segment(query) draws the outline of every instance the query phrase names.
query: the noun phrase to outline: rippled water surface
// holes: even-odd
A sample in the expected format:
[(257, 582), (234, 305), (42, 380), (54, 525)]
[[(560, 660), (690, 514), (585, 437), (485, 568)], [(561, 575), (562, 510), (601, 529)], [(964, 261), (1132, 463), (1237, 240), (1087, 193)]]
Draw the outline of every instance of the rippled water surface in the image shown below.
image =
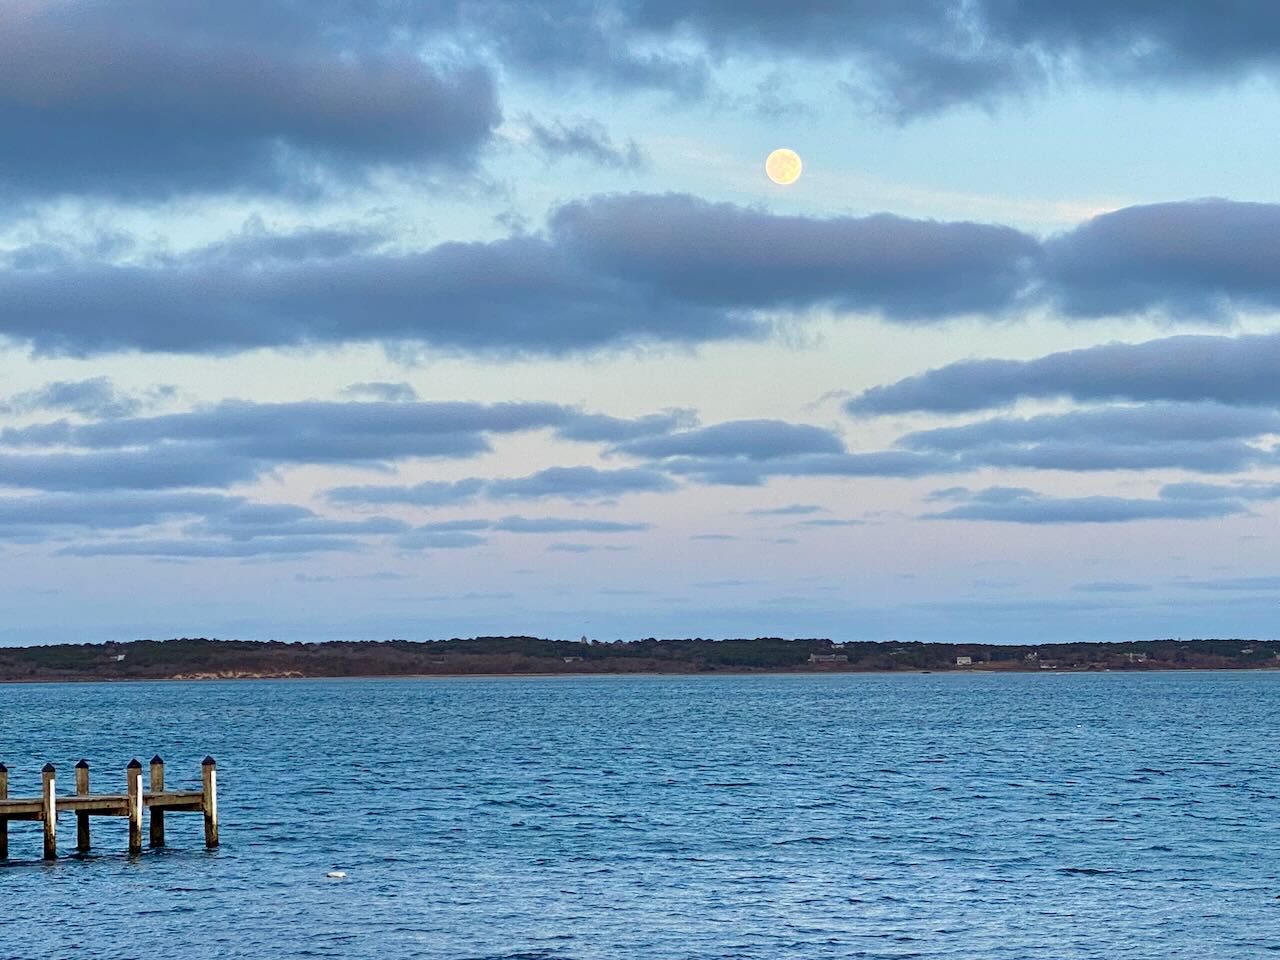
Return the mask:
[[(199, 816), (170, 815), (169, 849), (130, 861), (120, 820), (94, 820), (95, 857), (41, 865), (38, 824), (11, 824), (12, 864), (0, 868), (0, 957), (318, 957), (674, 960), (678, 958), (1251, 958), (1280, 950), (1280, 777), (1276, 769), (1280, 674), (1165, 673), (1138, 675), (868, 675), (237, 682), (0, 686), (0, 758), (12, 769), (12, 795), (36, 795), (40, 765), (55, 761), (65, 792), (77, 758), (90, 759), (97, 789), (118, 789), (128, 759), (163, 753), (172, 785), (195, 785), (204, 753), (218, 757), (223, 847), (204, 852)], [(74, 848), (74, 817), (61, 818), (63, 851)]]

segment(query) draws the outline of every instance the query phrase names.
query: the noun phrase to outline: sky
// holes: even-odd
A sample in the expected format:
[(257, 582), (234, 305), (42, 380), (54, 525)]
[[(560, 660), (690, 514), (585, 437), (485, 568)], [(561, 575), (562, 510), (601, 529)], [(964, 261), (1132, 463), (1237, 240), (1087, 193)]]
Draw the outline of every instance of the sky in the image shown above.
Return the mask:
[[(221, 0), (0, 0), (0, 645), (186, 636), (297, 640), (431, 638), (502, 634), (597, 638), (769, 636), (999, 642), (1277, 636), (1280, 592), (1280, 270), (1280, 7), (1259, 1), (901, 0), (847, 4), (745, 0)], [(764, 157), (781, 146), (803, 157), (804, 175), (785, 187), (765, 176)]]

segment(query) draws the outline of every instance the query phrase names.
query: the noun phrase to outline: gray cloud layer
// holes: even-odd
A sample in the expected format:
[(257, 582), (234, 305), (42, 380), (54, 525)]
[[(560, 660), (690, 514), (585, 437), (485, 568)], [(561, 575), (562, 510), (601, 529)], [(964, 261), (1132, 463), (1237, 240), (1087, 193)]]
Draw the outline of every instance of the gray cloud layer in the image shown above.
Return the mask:
[[(376, 466), (407, 458), (466, 458), (491, 450), (489, 436), (544, 429), (562, 432), (563, 439), (576, 439), (573, 434), (631, 436), (669, 429), (683, 417), (656, 415), (632, 421), (585, 413), (569, 407), (545, 403), (484, 404), (460, 402), (304, 402), (267, 404), (227, 401), (205, 410), (145, 417), (130, 417), (86, 423), (56, 422), (0, 429), (0, 482), (7, 486), (54, 490), (101, 489), (160, 489), (168, 487), (221, 487), (255, 478), (282, 464), (362, 464)], [(552, 490), (576, 488), (582, 496), (603, 496), (629, 488), (666, 489), (670, 482), (633, 471), (593, 478), (582, 472), (554, 473), (513, 481), (511, 490), (494, 489), (495, 496), (553, 495)], [(466, 492), (465, 482), (442, 495), (454, 502)]]
[[(358, 179), (388, 167), (442, 163), (466, 166), (489, 141), (500, 119), (496, 75), (551, 84), (563, 95), (566, 79), (596, 88), (663, 88), (688, 101), (712, 93), (716, 65), (728, 58), (773, 67), (804, 59), (835, 67), (846, 89), (892, 116), (907, 118), (1032, 90), (1066, 76), (1120, 84), (1150, 84), (1153, 80), (1216, 83), (1280, 72), (1280, 19), (1262, 0), (1236, 0), (1227, 11), (1197, 2), (1048, 4), (1024, 0), (925, 0), (897, 3), (844, 3), (808, 0), (783, 6), (724, 0), (564, 0), (549, 5), (495, 0), (438, 0), (428, 3), (273, 0), (230, 0), (208, 5), (189, 0), (42, 0), (7, 4), (0, 11), (0, 122), (7, 134), (0, 156), (0, 193), (52, 196), (69, 193), (151, 200), (195, 191), (314, 191), (328, 178)], [(594, 124), (533, 124), (534, 143), (552, 154), (574, 153), (611, 166), (635, 166), (641, 157), (634, 144), (616, 145)], [(1110, 262), (1063, 250), (1064, 272)], [(1095, 310), (1115, 298), (1070, 300), (1079, 310)], [(1133, 290), (1127, 278), (1111, 292), (1124, 301)]]
[(446, 243), (419, 253), (384, 253), (371, 249), (369, 235), (324, 231), (285, 237), (246, 236), (183, 256), (135, 265), (15, 256), (12, 269), (0, 271), (0, 335), (47, 353), (82, 355), (129, 349), (186, 353), (223, 353), (255, 348), (361, 341), (424, 344), (451, 350), (498, 354), (563, 354), (643, 342), (686, 343), (764, 336), (768, 328), (757, 312), (828, 305), (877, 312), (906, 323), (978, 311), (1005, 311), (1024, 285), (1027, 261), (1039, 251), (1035, 240), (1006, 227), (910, 220), (885, 215), (826, 219), (783, 217), (681, 195), (624, 195), (567, 204), (553, 214), (546, 234), (516, 236), (489, 243)]
[(324, 2), (308, 7), (285, 0), (219, 3), (216, 8), (180, 0), (137, 0), (126, 5), (106, 0), (6, 4), (0, 12), (0, 124), (7, 132), (0, 156), (0, 192), (105, 194), (153, 200), (177, 193), (253, 189), (289, 192), (314, 180), (317, 170), (356, 174), (384, 165), (427, 162), (468, 163), (500, 120), (494, 81), (485, 67), (428, 64), (393, 36), (394, 22), (358, 16), (356, 5)]
[(1108, 496), (1052, 497), (1024, 488), (992, 487), (975, 492), (960, 488), (937, 492), (936, 499), (961, 501), (955, 507), (922, 515), (928, 519), (995, 521), (1025, 524), (1120, 523), (1142, 520), (1177, 519), (1214, 519), (1244, 513), (1246, 508), (1238, 501), (1230, 499), (1212, 500), (1191, 500), (1163, 497), (1149, 499)]
[(855, 415), (923, 411), (950, 413), (975, 410), (1009, 404), (1021, 398), (1069, 398), (1078, 402), (1119, 400), (1138, 401), (1208, 401), (1231, 405), (1273, 405), (1280, 402), (1280, 334), (1237, 336), (1178, 336), (1134, 344), (1113, 343), (1052, 354), (1032, 360), (977, 359), (957, 362), (887, 385), (870, 388), (848, 402), (847, 409)]
[(524, 477), (508, 478), (468, 478), (457, 481), (428, 481), (411, 486), (369, 485), (334, 488), (327, 493), (333, 503), (354, 504), (401, 504), (432, 507), (464, 503), (483, 497), (490, 500), (562, 498), (572, 500), (597, 500), (638, 492), (669, 492), (677, 486), (669, 476), (656, 470), (637, 468), (602, 470), (587, 466), (549, 468)]
[[(818, 218), (783, 216), (684, 195), (606, 195), (564, 205), (551, 214), (546, 232), (483, 243), (446, 243), (417, 253), (383, 252), (375, 235), (326, 230), (279, 237), (252, 232), (183, 256), (125, 264), (51, 254), (48, 250), (17, 251), (0, 275), (0, 336), (47, 353), (82, 356), (129, 349), (184, 353), (224, 353), (264, 347), (373, 342), (494, 355), (564, 355), (641, 343), (691, 344), (768, 335), (771, 313), (822, 308), (876, 314), (893, 323), (920, 323), (973, 314), (991, 318), (1048, 302), (1069, 317), (1115, 312), (1227, 319), (1234, 310), (1280, 307), (1280, 287), (1267, 266), (1280, 229), (1280, 206), (1211, 200), (1131, 208), (1105, 215), (1044, 243), (1012, 228), (974, 223), (913, 220), (892, 216)], [(993, 389), (1018, 370), (986, 361)]]

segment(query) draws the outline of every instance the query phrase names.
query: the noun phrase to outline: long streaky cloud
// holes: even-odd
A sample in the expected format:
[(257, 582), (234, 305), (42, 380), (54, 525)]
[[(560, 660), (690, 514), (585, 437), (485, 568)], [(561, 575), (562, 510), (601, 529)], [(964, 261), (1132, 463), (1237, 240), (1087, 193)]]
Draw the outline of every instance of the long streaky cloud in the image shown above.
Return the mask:
[[(1101, 216), (1046, 242), (1004, 225), (908, 219), (887, 214), (824, 218), (785, 216), (681, 194), (624, 194), (573, 201), (551, 212), (545, 232), (406, 252), (384, 249), (367, 233), (324, 230), (285, 236), (247, 235), (183, 255), (126, 262), (15, 251), (0, 274), (0, 336), (43, 353), (83, 356), (119, 351), (222, 354), (258, 348), (372, 342), (393, 346), (420, 345), (484, 356), (572, 355), (642, 344), (690, 344), (769, 336), (773, 315), (827, 310), (906, 324), (935, 323), (959, 316), (1005, 318), (1046, 305), (1065, 317), (1150, 314), (1227, 321), (1240, 311), (1280, 307), (1280, 287), (1261, 252), (1280, 231), (1280, 206), (1208, 200), (1130, 208)], [(987, 365), (995, 386), (1019, 369)]]
[(1050, 354), (1031, 360), (981, 359), (959, 361), (886, 385), (870, 388), (847, 402), (847, 409), (856, 416), (918, 411), (956, 413), (1007, 405), (1024, 398), (1039, 399), (1068, 398), (1077, 402), (1122, 401), (1211, 402), (1232, 405), (1273, 405), (1280, 402), (1280, 333), (1234, 336), (1180, 335), (1136, 344), (1113, 343)]

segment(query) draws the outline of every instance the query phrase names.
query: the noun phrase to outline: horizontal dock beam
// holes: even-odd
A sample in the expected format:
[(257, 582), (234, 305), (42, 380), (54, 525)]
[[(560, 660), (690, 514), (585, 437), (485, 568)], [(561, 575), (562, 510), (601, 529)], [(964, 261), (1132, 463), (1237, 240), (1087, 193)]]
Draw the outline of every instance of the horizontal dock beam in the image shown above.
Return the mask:
[(83, 760), (76, 765), (76, 794), (59, 796), (56, 791), (56, 771), (52, 764), (46, 764), (42, 771), (40, 798), (9, 798), (9, 770), (0, 763), (0, 861), (8, 858), (8, 822), (13, 821), (40, 821), (44, 828), (44, 858), (56, 859), (56, 826), (58, 813), (75, 813), (77, 820), (77, 851), (87, 853), (91, 845), (89, 822), (94, 815), (123, 817), (129, 819), (129, 854), (136, 855), (142, 851), (142, 822), (145, 809), (150, 815), (150, 846), (165, 846), (165, 813), (197, 812), (203, 814), (206, 846), (212, 848), (218, 846), (218, 832), (215, 761), (209, 756), (202, 763), (202, 790), (165, 790), (164, 785), (164, 762), (157, 756), (150, 761), (150, 791), (143, 789), (141, 764), (135, 758), (127, 767), (124, 794), (90, 794), (89, 764)]

